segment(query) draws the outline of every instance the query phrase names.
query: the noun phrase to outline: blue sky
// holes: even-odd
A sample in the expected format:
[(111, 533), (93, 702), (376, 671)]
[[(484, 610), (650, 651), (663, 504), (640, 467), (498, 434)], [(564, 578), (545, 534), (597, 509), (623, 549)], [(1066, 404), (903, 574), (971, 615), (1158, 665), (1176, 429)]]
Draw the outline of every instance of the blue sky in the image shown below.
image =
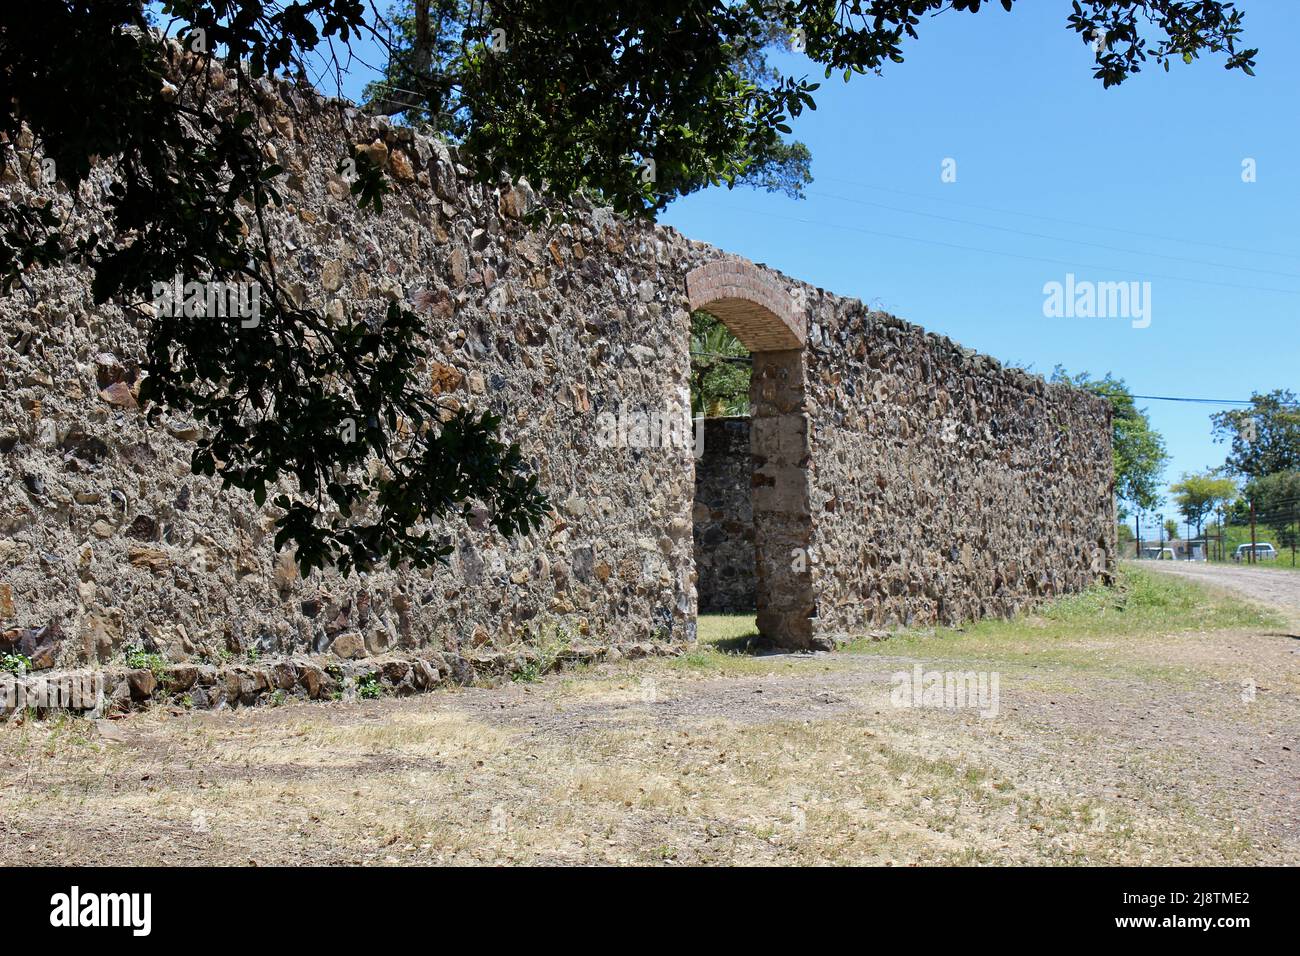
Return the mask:
[[(1065, 25), (1068, 0), (1022, 0), (1009, 15), (994, 3), (977, 15), (950, 12), (924, 20), (902, 63), (889, 66), (884, 75), (824, 80), (816, 110), (794, 121), (794, 135), (812, 148), (814, 182), (803, 202), (747, 189), (713, 188), (676, 202), (660, 218), (683, 232), (843, 295), (856, 297), (1009, 363), (1049, 375), (1054, 366), (1122, 377), (1136, 394), (1238, 399), (1282, 386), (1300, 391), (1300, 234), (1300, 126), (1296, 120), (1300, 86), (1300, 4), (1278, 0), (1244, 0), (1248, 44), (1261, 49), (1253, 79), (1208, 58), (1164, 72), (1153, 63), (1119, 87), (1106, 90), (1091, 75), (1092, 53)], [(1150, 326), (1136, 329), (1128, 319), (1045, 318), (1043, 285), (1071, 273), (1082, 282), (1150, 282)], [(1173, 454), (1165, 479), (1222, 463), (1226, 449), (1211, 440), (1209, 416), (1218, 406), (1143, 401)], [(820, 79), (817, 66), (792, 54), (779, 56), (782, 67)], [(344, 91), (356, 98), (367, 74), (357, 68)], [(941, 182), (944, 159), (956, 160), (956, 182)], [(1256, 182), (1242, 182), (1242, 161), (1255, 161)]]
[[(854, 296), (995, 357), (1049, 375), (1054, 365), (1122, 377), (1137, 394), (1241, 399), (1281, 386), (1300, 391), (1300, 263), (1297, 96), (1300, 87), (1300, 3), (1245, 0), (1250, 45), (1261, 47), (1254, 79), (1205, 59), (1165, 71), (1153, 65), (1110, 91), (1091, 76), (1091, 51), (1064, 25), (1068, 2), (1032, 0), (1005, 14), (997, 4), (977, 15), (949, 13), (925, 20), (905, 59), (878, 76), (824, 79), (816, 110), (797, 119), (793, 131), (812, 149), (814, 182), (804, 202), (744, 189), (711, 189), (679, 201), (661, 218), (681, 231), (844, 295)], [(1123, 319), (1044, 318), (1044, 285), (1069, 273), (1081, 280), (1151, 282), (1151, 325), (1140, 329)], [(1166, 477), (1223, 463), (1225, 447), (1211, 442), (1208, 406), (1142, 401), (1173, 455)], [(788, 55), (782, 66), (821, 78), (816, 66)], [(1242, 182), (1242, 160), (1256, 160), (1257, 182)], [(956, 182), (940, 181), (944, 159), (956, 160)]]

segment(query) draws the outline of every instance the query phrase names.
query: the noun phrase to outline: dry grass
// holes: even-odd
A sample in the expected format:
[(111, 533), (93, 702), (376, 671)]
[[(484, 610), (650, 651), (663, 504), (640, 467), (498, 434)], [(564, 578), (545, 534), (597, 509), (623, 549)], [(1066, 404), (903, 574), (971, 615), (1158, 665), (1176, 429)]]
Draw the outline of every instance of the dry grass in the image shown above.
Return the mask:
[[(753, 621), (705, 620), (700, 648), (683, 659), (598, 667), (528, 683), (439, 693), (419, 698), (288, 706), (253, 711), (175, 715), (162, 710), (95, 728), (78, 719), (25, 724), (0, 731), (0, 838), (15, 863), (730, 863), (1015, 864), (1300, 862), (1294, 741), (1300, 734), (1300, 641), (1228, 617), (1220, 596), (1194, 591), (1184, 617), (1234, 625), (1228, 629), (1184, 628), (1176, 614), (1152, 634), (1142, 615), (1137, 635), (1060, 620), (1065, 634), (1020, 621), (1011, 631), (916, 635), (838, 655), (754, 657), (736, 652)], [(942, 669), (951, 661), (1002, 669), (1002, 709), (992, 721), (968, 711), (891, 707), (890, 674), (918, 664)], [(1258, 699), (1242, 702), (1241, 674), (1260, 675)]]

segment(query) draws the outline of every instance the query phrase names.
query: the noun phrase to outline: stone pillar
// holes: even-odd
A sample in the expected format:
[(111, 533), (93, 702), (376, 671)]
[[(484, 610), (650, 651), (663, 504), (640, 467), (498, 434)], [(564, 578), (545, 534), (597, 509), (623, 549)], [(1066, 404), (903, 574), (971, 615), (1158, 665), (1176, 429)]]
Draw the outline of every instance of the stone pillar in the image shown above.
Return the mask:
[(751, 380), (751, 449), (754, 463), (752, 504), (755, 532), (758, 631), (778, 645), (793, 649), (821, 648), (815, 632), (816, 603), (813, 596), (811, 571), (810, 450), (810, 419), (805, 402), (805, 353), (802, 349), (753, 353), (753, 374)]

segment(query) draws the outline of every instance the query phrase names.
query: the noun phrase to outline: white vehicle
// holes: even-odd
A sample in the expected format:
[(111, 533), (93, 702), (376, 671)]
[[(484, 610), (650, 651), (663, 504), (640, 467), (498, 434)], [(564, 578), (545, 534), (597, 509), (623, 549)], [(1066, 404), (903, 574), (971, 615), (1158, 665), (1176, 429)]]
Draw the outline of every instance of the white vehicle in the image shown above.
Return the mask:
[[(1258, 543), (1254, 547), (1254, 561), (1276, 560), (1277, 552), (1272, 543)], [(1239, 563), (1249, 561), (1252, 544), (1241, 544), (1234, 550), (1233, 560)]]
[(1170, 548), (1147, 547), (1143, 549), (1143, 558), (1153, 560), (1175, 560), (1175, 556), (1174, 551)]

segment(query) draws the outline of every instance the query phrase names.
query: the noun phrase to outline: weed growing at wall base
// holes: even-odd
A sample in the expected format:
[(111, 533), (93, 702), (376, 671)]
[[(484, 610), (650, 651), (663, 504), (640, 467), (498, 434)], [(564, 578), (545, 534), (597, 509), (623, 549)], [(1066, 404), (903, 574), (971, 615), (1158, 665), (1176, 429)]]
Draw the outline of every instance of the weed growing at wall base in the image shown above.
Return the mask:
[(32, 662), (30, 658), (20, 653), (7, 653), (0, 657), (0, 671), (22, 677), (32, 669)]

